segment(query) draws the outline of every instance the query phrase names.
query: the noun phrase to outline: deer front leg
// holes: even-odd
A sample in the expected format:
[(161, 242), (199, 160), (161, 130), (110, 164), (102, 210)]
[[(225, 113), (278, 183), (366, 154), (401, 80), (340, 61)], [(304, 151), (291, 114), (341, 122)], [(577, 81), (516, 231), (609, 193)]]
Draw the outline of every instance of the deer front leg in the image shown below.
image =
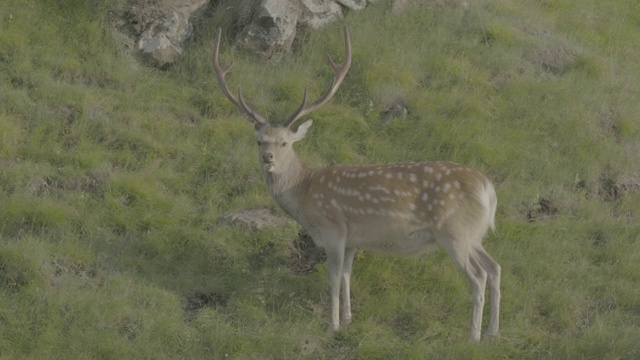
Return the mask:
[(345, 249), (344, 260), (342, 271), (342, 323), (346, 324), (350, 323), (352, 318), (350, 302), (350, 278), (352, 270), (352, 267), (356, 251), (356, 249)]
[(331, 317), (330, 321), (329, 332), (335, 332), (339, 330), (340, 322), (339, 311), (340, 313), (340, 306), (339, 302), (341, 281), (342, 278), (345, 253), (344, 247), (340, 249), (326, 249), (327, 257), (327, 266), (328, 270), (330, 291), (331, 307)]

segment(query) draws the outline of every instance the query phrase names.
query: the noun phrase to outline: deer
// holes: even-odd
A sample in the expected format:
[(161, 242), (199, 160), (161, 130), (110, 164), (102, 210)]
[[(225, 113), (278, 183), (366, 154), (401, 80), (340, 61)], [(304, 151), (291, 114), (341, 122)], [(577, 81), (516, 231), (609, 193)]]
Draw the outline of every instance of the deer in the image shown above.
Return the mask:
[(311, 237), (316, 245), (326, 251), (331, 306), (329, 333), (338, 331), (341, 325), (351, 323), (350, 281), (355, 254), (358, 249), (386, 254), (406, 256), (425, 254), (438, 246), (443, 247), (470, 282), (472, 296), (472, 319), (469, 337), (471, 341), (480, 341), (485, 291), (488, 282), (490, 299), (490, 317), (485, 339), (497, 337), (499, 328), (500, 286), (501, 267), (481, 245), (489, 229), (495, 231), (495, 218), (497, 198), (494, 186), (487, 176), (474, 168), (448, 161), (419, 162), (384, 165), (334, 165), (323, 167), (308, 167), (297, 156), (293, 144), (305, 138), (314, 120), (309, 119), (294, 128), (297, 121), (328, 102), (336, 93), (351, 66), (351, 43), (348, 28), (344, 26), (344, 61), (340, 65), (328, 54), (328, 61), (335, 75), (327, 91), (319, 98), (307, 105), (307, 91), (305, 87), (301, 105), (279, 126), (271, 125), (269, 120), (245, 103), (240, 87), (235, 95), (229, 91), (225, 77), (234, 64), (222, 67), (219, 61), (221, 33), (219, 28), (213, 52), (213, 66), (218, 86), (229, 101), (245, 113), (253, 123), (259, 152), (259, 161), (268, 192), (273, 201), (287, 214), (297, 221)]

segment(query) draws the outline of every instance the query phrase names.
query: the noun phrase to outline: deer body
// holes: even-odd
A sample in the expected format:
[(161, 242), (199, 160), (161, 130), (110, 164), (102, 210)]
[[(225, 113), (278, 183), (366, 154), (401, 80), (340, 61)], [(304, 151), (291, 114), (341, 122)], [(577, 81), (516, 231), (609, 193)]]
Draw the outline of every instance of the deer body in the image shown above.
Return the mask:
[[(399, 255), (420, 255), (437, 243), (435, 236), (441, 232), (469, 232), (481, 234), (493, 226), (493, 215), (496, 203), (495, 191), (486, 177), (474, 169), (450, 162), (426, 162), (379, 166), (333, 166), (317, 169), (304, 169), (297, 179), (283, 179), (289, 186), (283, 187), (267, 171), (265, 175), (268, 185), (268, 191), (276, 203), (306, 229), (312, 229), (315, 224), (327, 223), (344, 230), (344, 246), (385, 253), (393, 253)], [(461, 222), (466, 222), (466, 227), (456, 226)], [(458, 234), (465, 237), (469, 234)]]
[(471, 286), (473, 303), (470, 339), (479, 341), (485, 288), (488, 282), (491, 303), (488, 336), (498, 335), (500, 292), (500, 267), (483, 248), (482, 241), (488, 230), (495, 228), (494, 222), (497, 200), (493, 184), (484, 174), (468, 166), (442, 161), (373, 166), (339, 165), (317, 168), (307, 168), (298, 158), (293, 148), (294, 143), (304, 138), (312, 124), (310, 119), (294, 130), (290, 127), (296, 120), (328, 101), (336, 91), (350, 66), (350, 43), (348, 33), (345, 27), (345, 64), (339, 66), (329, 57), (330, 63), (336, 73), (331, 87), (323, 97), (305, 107), (306, 91), (302, 104), (283, 126), (275, 127), (245, 103), (239, 90), (237, 98), (228, 91), (224, 77), (231, 67), (223, 69), (218, 62), (220, 33), (214, 51), (214, 66), (220, 87), (228, 98), (253, 119), (259, 150), (259, 159), (269, 193), (276, 203), (305, 229), (317, 245), (326, 250), (331, 298), (330, 330), (337, 331), (341, 322), (351, 322), (350, 295), (350, 277), (356, 249), (401, 255), (415, 255), (424, 254), (438, 245), (444, 248), (467, 277)]

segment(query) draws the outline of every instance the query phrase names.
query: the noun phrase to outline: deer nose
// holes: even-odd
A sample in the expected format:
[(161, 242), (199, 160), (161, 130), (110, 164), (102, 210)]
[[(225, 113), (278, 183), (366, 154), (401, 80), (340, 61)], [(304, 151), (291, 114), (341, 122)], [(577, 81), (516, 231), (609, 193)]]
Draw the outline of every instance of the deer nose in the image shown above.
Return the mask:
[(262, 155), (264, 163), (265, 162), (272, 162), (274, 158), (273, 153), (267, 152)]

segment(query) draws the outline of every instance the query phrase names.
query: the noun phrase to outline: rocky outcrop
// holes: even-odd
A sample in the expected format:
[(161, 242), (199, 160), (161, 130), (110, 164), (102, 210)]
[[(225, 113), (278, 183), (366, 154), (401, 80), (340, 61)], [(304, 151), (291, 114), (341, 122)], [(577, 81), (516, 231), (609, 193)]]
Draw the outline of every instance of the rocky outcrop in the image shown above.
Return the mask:
[[(123, 12), (115, 20), (118, 33), (115, 37), (126, 49), (135, 48), (151, 64), (158, 67), (163, 67), (176, 61), (185, 50), (185, 44), (193, 34), (194, 21), (203, 17), (207, 9), (223, 12), (233, 18), (231, 35), (239, 46), (269, 59), (289, 52), (300, 27), (319, 28), (341, 19), (346, 11), (359, 11), (378, 0), (129, 0)], [(395, 0), (392, 11), (400, 13), (417, 4), (428, 4), (441, 2), (455, 4), (460, 1), (464, 4), (467, 0)]]

